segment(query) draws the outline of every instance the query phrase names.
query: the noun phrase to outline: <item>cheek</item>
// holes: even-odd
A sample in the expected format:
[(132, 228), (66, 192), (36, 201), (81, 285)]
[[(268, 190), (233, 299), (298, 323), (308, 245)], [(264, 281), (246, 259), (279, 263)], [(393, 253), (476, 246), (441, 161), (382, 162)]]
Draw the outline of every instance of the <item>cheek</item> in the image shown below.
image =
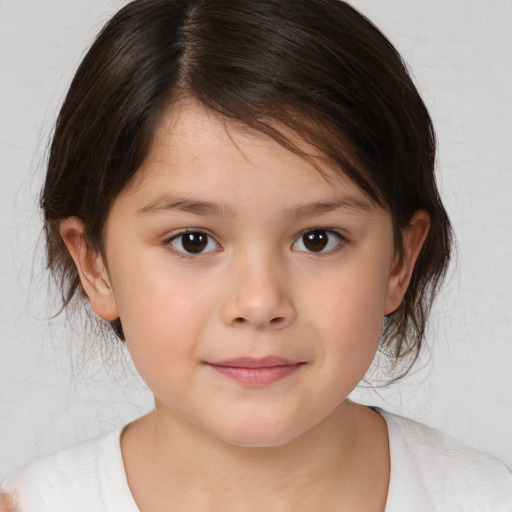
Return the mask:
[(145, 267), (144, 273), (132, 268), (126, 275), (134, 276), (129, 280), (123, 280), (117, 288), (113, 279), (114, 291), (125, 336), (127, 347), (138, 371), (151, 388), (159, 386), (150, 380), (164, 374), (171, 378), (185, 372), (188, 367), (183, 362), (197, 360), (196, 353), (212, 310), (208, 296), (199, 289), (195, 284), (178, 273), (172, 275), (155, 265)]
[(356, 380), (356, 384), (365, 373), (372, 361), (378, 348), (384, 315), (384, 305), (387, 292), (387, 284), (386, 273), (380, 269), (362, 265), (363, 268), (352, 267), (350, 272), (342, 272), (323, 282), (329, 284), (323, 288), (323, 293), (318, 292), (310, 303), (315, 306), (311, 314), (316, 314), (321, 321), (317, 323), (318, 329), (323, 330), (322, 334), (325, 363), (334, 374), (342, 373), (353, 376), (348, 380)]
[[(367, 266), (361, 265), (362, 269), (353, 266), (345, 271), (334, 274), (328, 279), (323, 280), (324, 286), (309, 298), (309, 302), (320, 317), (324, 319), (325, 327), (344, 334), (358, 345), (360, 341), (365, 340), (371, 341), (379, 337), (382, 325), (387, 295), (387, 274), (379, 269), (373, 270)], [(309, 287), (310, 291), (314, 287)]]

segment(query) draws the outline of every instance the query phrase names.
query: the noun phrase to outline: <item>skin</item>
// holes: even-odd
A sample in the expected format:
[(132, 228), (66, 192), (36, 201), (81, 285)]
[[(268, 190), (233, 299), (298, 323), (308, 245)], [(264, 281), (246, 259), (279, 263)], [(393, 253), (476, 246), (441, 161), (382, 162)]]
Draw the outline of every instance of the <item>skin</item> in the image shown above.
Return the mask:
[(19, 510), (16, 505), (15, 500), (13, 500), (11, 496), (4, 494), (3, 493), (0, 497), (0, 512), (18, 512)]
[[(166, 510), (320, 510), (383, 511), (390, 473), (386, 423), (377, 413), (345, 400), (366, 372), (376, 353), (384, 315), (396, 310), (404, 296), (416, 258), (430, 226), (426, 213), (417, 211), (404, 235), (404, 254), (395, 254), (391, 214), (370, 201), (356, 185), (328, 166), (309, 147), (312, 160), (303, 159), (263, 135), (219, 118), (192, 101), (183, 101), (168, 111), (156, 131), (150, 157), (114, 201), (105, 228), (105, 259), (85, 243), (82, 222), (74, 217), (61, 222), (61, 233), (78, 268), (84, 288), (97, 315), (109, 321), (120, 316), (127, 345), (137, 369), (155, 395), (156, 410), (125, 428), (121, 442), (128, 482), (141, 511)], [(290, 375), (267, 385), (242, 384), (217, 371), (213, 363), (241, 357), (262, 358), (275, 355), (299, 363)], [(181, 238), (184, 230), (203, 233), (207, 242), (202, 253), (188, 254)], [(304, 235), (316, 230), (329, 243), (321, 250), (310, 250)]]

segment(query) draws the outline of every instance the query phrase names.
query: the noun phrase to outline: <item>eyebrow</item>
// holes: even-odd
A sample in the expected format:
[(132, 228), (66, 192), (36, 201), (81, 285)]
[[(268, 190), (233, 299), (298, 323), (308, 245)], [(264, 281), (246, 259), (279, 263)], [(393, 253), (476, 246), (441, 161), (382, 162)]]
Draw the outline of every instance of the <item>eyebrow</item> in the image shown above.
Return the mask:
[(217, 203), (209, 201), (199, 200), (195, 200), (180, 198), (174, 198), (166, 196), (157, 199), (136, 211), (138, 215), (142, 215), (161, 212), (177, 210), (187, 213), (204, 216), (213, 214), (214, 215), (224, 217), (235, 217), (234, 209), (223, 203)]
[(355, 197), (346, 197), (335, 200), (307, 203), (299, 205), (291, 210), (296, 216), (302, 216), (319, 215), (333, 211), (340, 210), (352, 210), (355, 212), (369, 212), (374, 210), (374, 206), (370, 203)]
[[(153, 201), (136, 211), (138, 215), (142, 215), (175, 210), (202, 216), (212, 215), (223, 217), (235, 217), (235, 212), (234, 208), (224, 203), (218, 203), (206, 200), (177, 198), (163, 196)], [(369, 203), (361, 199), (353, 197), (348, 197), (330, 201), (320, 201), (302, 204), (285, 210), (286, 214), (291, 214), (298, 217), (319, 215), (338, 210), (352, 210), (356, 212), (361, 211), (368, 212), (373, 210), (373, 206)]]

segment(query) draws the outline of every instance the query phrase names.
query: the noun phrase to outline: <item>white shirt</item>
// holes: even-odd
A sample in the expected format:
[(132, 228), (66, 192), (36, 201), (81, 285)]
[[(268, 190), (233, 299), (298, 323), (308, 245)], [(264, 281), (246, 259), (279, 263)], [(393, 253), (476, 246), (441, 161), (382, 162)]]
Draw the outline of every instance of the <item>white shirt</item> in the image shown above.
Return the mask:
[(387, 423), (390, 449), (391, 467), (390, 481), (385, 512), (512, 512), (512, 473), (504, 464), (495, 458), (480, 451), (470, 448), (440, 432), (413, 421), (380, 411)]
[[(391, 463), (390, 481), (385, 512), (512, 512), (512, 474), (503, 463), (491, 456), (465, 446), (440, 432), (410, 420), (384, 412), (377, 411), (385, 418), (388, 428)], [(130, 492), (126, 478), (120, 446), (121, 429), (98, 438), (37, 459), (26, 466), (2, 484), (1, 491), (15, 498), (17, 506), (16, 512), (140, 512)]]

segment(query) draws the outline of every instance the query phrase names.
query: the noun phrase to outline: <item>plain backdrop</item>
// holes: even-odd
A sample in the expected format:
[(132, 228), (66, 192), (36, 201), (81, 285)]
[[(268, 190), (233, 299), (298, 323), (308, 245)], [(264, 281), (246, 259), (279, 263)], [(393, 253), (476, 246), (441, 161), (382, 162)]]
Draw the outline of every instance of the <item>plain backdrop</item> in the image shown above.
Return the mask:
[[(355, 0), (352, 4), (374, 21), (392, 40), (412, 69), (412, 74), (432, 114), (439, 139), (438, 167), (440, 187), (458, 239), (458, 256), (436, 308), (429, 334), (429, 345), (415, 371), (397, 385), (378, 390), (358, 389), (354, 397), (434, 426), (471, 445), (493, 453), (512, 467), (512, 86), (512, 45), (510, 34), (512, 7), (511, 0), (389, 0)], [(109, 353), (108, 347), (61, 317), (48, 320), (56, 312), (55, 293), (48, 289), (44, 265), (40, 215), (37, 205), (48, 140), (60, 105), (77, 65), (102, 24), (126, 2), (119, 0), (0, 0), (0, 479), (35, 456), (120, 426), (151, 408), (151, 397), (120, 352)]]

